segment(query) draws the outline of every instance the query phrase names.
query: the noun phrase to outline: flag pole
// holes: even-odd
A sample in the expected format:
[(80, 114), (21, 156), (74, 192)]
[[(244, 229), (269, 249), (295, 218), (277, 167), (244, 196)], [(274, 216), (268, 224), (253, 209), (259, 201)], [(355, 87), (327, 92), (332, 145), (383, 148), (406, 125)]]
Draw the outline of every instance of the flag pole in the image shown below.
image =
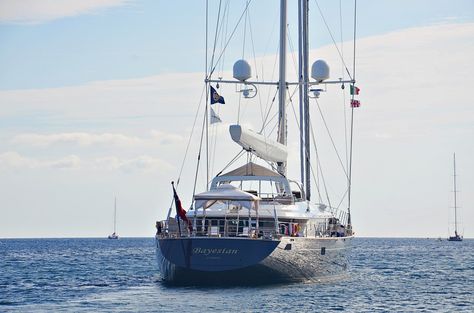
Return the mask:
[(174, 181), (171, 182), (174, 196), (175, 204), (176, 214), (177, 212), (176, 216), (178, 224), (179, 237), (181, 237), (180, 219), (180, 217), (178, 213), (177, 200), (177, 194), (174, 185)]

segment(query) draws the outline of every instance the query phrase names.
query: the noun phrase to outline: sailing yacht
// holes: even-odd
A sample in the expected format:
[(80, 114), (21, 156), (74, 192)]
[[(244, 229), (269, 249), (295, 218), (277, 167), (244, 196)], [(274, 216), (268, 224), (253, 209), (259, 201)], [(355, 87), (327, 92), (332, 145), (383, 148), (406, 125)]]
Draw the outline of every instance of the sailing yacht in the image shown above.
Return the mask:
[[(278, 91), (278, 129), (276, 141), (259, 133), (246, 129), (241, 124), (229, 125), (230, 138), (242, 148), (241, 153), (247, 156), (244, 164), (226, 172), (222, 171), (213, 178), (205, 191), (198, 193), (193, 192), (193, 203), (188, 213), (184, 210), (176, 189), (177, 184), (172, 183), (176, 218), (170, 206), (166, 220), (156, 221), (156, 253), (162, 279), (168, 282), (181, 284), (236, 283), (277, 283), (337, 279), (346, 275), (348, 264), (348, 255), (353, 236), (350, 211), (350, 170), (348, 178), (349, 209), (342, 211), (325, 203), (314, 203), (311, 198), (311, 176), (309, 102), (309, 92), (330, 84), (349, 84), (352, 90), (355, 86), (355, 79), (329, 81), (329, 66), (320, 59), (312, 65), (311, 76), (315, 81), (309, 79), (308, 42), (308, 0), (299, 0), (299, 54), (300, 58), (299, 81), (290, 83), (286, 78), (287, 28), (287, 0), (280, 0), (279, 68), (278, 81), (273, 82), (251, 81), (251, 68), (246, 60), (238, 60), (233, 67), (233, 80), (215, 79), (206, 72), (206, 81), (211, 103), (224, 102), (222, 98), (210, 84), (236, 84), (244, 87), (241, 91), (244, 98), (249, 98), (262, 85), (271, 86)], [(300, 153), (301, 181), (291, 180), (287, 177), (288, 150), (287, 145), (287, 92), (290, 85), (300, 88)], [(205, 120), (210, 112), (206, 106)], [(257, 160), (261, 161), (264, 165), (257, 164)]]
[(454, 221), (455, 231), (454, 236), (449, 236), (448, 241), (462, 241), (463, 237), (458, 234), (458, 224), (457, 207), (457, 203), (456, 174), (456, 159), (455, 154), (454, 152), (453, 159), (453, 174), (454, 172), (453, 179), (453, 183), (454, 203)]
[(116, 214), (117, 210), (116, 201), (117, 203), (116, 198), (115, 196), (114, 201), (114, 230), (112, 234), (108, 236), (108, 239), (119, 239), (118, 235), (116, 231)]

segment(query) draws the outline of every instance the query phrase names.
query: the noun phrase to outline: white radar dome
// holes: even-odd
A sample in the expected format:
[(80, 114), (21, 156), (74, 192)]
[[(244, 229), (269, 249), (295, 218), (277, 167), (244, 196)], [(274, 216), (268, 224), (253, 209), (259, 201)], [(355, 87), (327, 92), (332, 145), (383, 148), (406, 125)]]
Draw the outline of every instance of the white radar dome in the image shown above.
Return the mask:
[(249, 64), (246, 60), (241, 59), (235, 62), (233, 68), (233, 77), (238, 80), (240, 81), (244, 81), (250, 78), (251, 76), (251, 68)]
[(321, 82), (329, 78), (329, 71), (330, 73), (329, 67), (325, 61), (323, 60), (318, 60), (313, 63), (311, 70), (311, 77), (317, 81), (317, 82)]

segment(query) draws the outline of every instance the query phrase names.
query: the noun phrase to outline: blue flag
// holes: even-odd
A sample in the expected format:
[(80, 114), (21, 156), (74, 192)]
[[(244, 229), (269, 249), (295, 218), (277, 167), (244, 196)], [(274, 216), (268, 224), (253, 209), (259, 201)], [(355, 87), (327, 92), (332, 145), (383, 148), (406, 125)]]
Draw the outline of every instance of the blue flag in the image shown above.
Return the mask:
[(224, 97), (220, 96), (215, 89), (211, 86), (210, 87), (210, 103), (213, 104), (218, 103), (225, 104)]

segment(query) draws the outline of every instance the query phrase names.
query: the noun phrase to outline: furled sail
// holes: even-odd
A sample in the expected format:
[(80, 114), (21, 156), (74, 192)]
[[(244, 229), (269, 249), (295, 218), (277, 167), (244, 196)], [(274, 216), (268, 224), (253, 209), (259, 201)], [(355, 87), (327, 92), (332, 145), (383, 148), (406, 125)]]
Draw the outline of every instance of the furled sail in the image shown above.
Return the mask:
[(275, 162), (286, 162), (288, 153), (286, 146), (275, 141), (270, 139), (266, 138), (261, 134), (256, 133), (250, 130), (245, 130), (239, 125), (230, 125), (229, 129), (232, 139), (246, 150), (252, 152), (259, 157), (268, 161)]

